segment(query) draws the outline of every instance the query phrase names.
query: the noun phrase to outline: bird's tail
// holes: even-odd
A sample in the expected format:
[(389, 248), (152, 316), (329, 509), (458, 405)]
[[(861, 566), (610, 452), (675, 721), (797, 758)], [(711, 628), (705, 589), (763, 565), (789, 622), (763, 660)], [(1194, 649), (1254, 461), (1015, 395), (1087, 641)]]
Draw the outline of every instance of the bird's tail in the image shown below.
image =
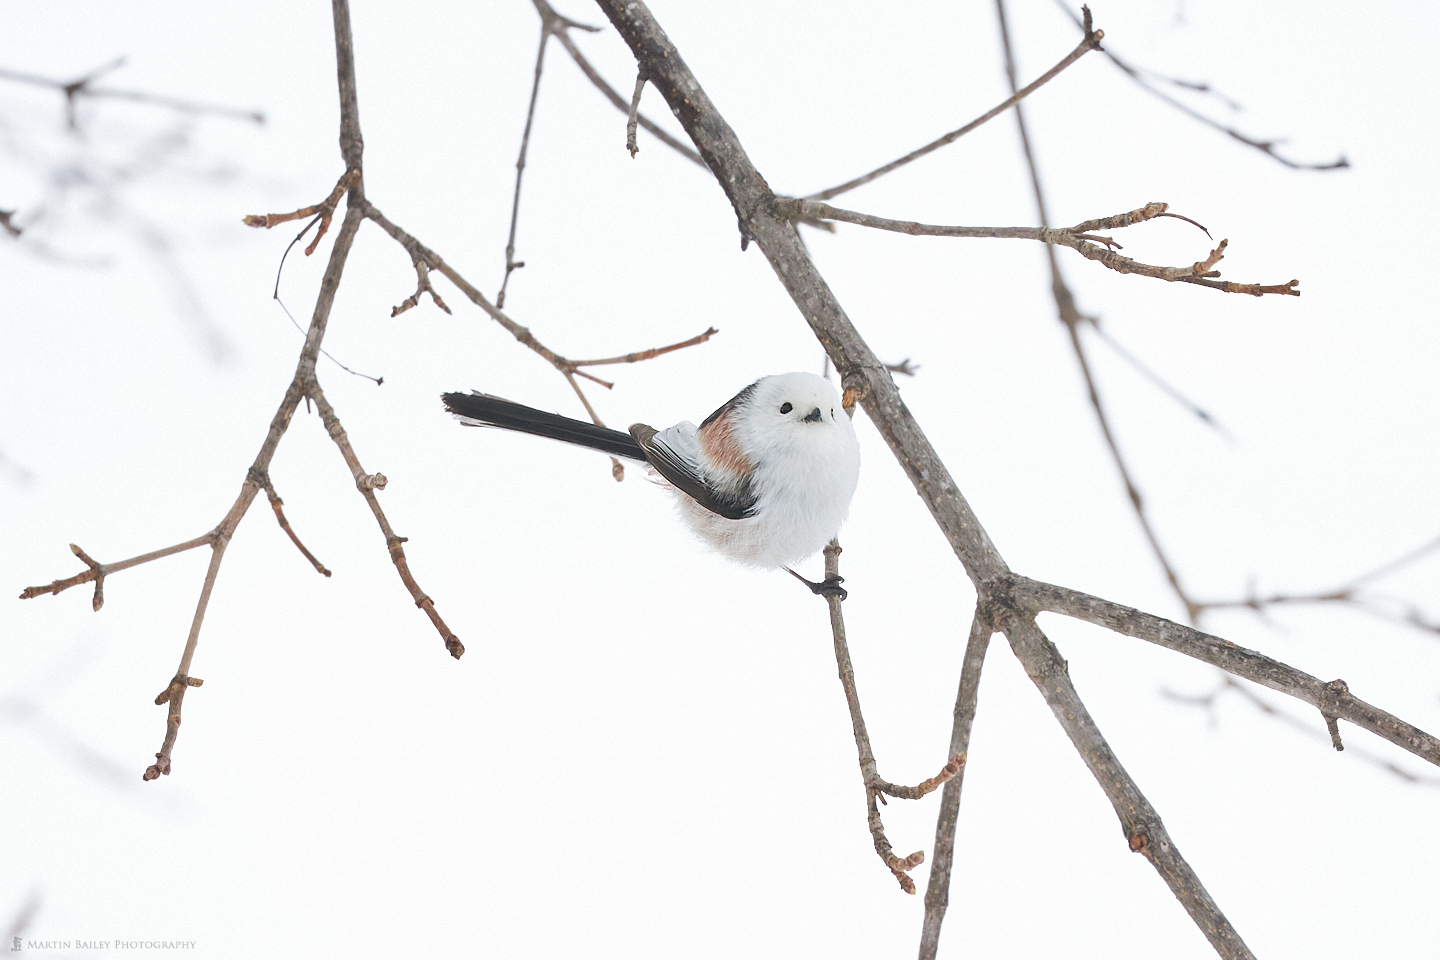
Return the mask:
[(467, 425), (496, 427), (554, 439), (642, 462), (647, 460), (644, 450), (629, 434), (539, 410), (486, 394), (443, 393), (442, 399), (446, 409)]

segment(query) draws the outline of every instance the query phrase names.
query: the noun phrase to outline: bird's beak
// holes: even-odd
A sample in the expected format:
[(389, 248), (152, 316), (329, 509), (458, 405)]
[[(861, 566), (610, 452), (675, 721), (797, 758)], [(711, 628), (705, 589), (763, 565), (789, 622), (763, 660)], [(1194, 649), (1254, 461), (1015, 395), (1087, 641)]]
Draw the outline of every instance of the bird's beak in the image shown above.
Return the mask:
[(820, 409), (816, 407), (806, 415), (803, 419), (804, 422), (820, 422), (822, 419), (822, 415)]

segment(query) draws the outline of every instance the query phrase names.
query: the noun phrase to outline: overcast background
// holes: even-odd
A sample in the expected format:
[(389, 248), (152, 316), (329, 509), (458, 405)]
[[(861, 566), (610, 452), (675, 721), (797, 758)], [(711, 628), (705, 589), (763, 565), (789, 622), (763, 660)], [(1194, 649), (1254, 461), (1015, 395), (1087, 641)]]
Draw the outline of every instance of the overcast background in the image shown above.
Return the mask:
[[(0, 236), (5, 332), (0, 354), (0, 685), (0, 922), (39, 898), (28, 939), (195, 939), (194, 956), (890, 957), (916, 949), (924, 898), (904, 896), (874, 853), (823, 604), (785, 576), (728, 565), (688, 537), (638, 468), (616, 485), (604, 457), (524, 437), (458, 429), (437, 394), (470, 387), (583, 417), (563, 379), (437, 277), (454, 317), (429, 304), (390, 319), (415, 282), (407, 254), (371, 223), (360, 228), (324, 346), (381, 388), (322, 359), (318, 374), (366, 469), (391, 478), (381, 499), (419, 581), (468, 650), (456, 663), (399, 583), (374, 522), (317, 417), (298, 414), (270, 469), (295, 531), (335, 575), (319, 577), (257, 501), (227, 551), (200, 641), (171, 776), (142, 784), (166, 722), (152, 701), (175, 671), (209, 554), (198, 550), (112, 576), (98, 615), (87, 587), (18, 603), (18, 590), (81, 571), (68, 542), (111, 562), (201, 535), (229, 509), (291, 377), (302, 338), (269, 295), (291, 227), (248, 231), (240, 217), (319, 202), (342, 172), (329, 4), (1, 3), (0, 66), (69, 80), (124, 54), (105, 84), (264, 111), (265, 126), (113, 101), (82, 103), (80, 133), (68, 133), (58, 92), (0, 81), (0, 206), (31, 227), (18, 243)], [(1066, 224), (1163, 200), (1231, 241), (1223, 276), (1241, 282), (1301, 281), (1302, 298), (1248, 298), (1107, 272), (1064, 249), (1058, 254), (1083, 311), (1222, 422), (1233, 441), (1188, 414), (1091, 336), (1093, 365), (1161, 537), (1195, 596), (1329, 589), (1440, 534), (1440, 328), (1434, 303), (1437, 9), (1428, 4), (1100, 2), (1093, 9), (1110, 49), (1151, 67), (1214, 84), (1246, 109), (1189, 101), (1306, 162), (1350, 158), (1347, 172), (1296, 172), (1170, 110), (1093, 53), (1026, 103), (1054, 221)], [(1262, 691), (1293, 726), (1230, 694), (1208, 713), (1165, 697), (1215, 690), (1215, 670), (1149, 644), (1045, 616), (1087, 705), (1212, 895), (1261, 958), (1422, 958), (1440, 955), (1440, 772), (1352, 726), (1336, 755), (1314, 710)], [(1180, 620), (1184, 615), (1142, 539), (1090, 411), (1037, 244), (901, 237), (846, 226), (804, 237), (848, 313), (881, 357), (922, 365), (900, 389), (1012, 568)], [(535, 124), (507, 312), (569, 357), (613, 356), (720, 329), (709, 344), (614, 372), (615, 391), (589, 391), (609, 424), (699, 419), (759, 374), (821, 367), (822, 353), (758, 251), (740, 252), (733, 211), (711, 177), (641, 131), (638, 159), (624, 152), (624, 120), (552, 43)], [(993, 5), (655, 1), (652, 9), (775, 190), (807, 194), (850, 178), (955, 128), (1006, 97)], [(942, 957), (1206, 957), (1214, 954), (1151, 866), (1128, 851), (1113, 811), (1000, 637), (987, 658), (966, 778)], [(353, 12), (368, 197), (490, 295), (497, 290), (539, 22), (526, 2), (357, 3)], [(913, 784), (941, 766), (974, 591), (875, 430), (859, 415), (863, 479), (842, 537), (852, 653), (882, 776)], [(1212, 614), (1206, 628), (1352, 691), (1427, 730), (1440, 730), (1440, 638), (1341, 608)], [(884, 216), (980, 226), (1037, 222), (1010, 115), (837, 203)], [(1075, 45), (1078, 31), (1050, 0), (1011, 3), (1021, 78), (1034, 78)], [(1115, 234), (1129, 256), (1186, 265), (1210, 250), (1193, 226), (1169, 219)], [(932, 847), (938, 796), (884, 808), (898, 853)], [(280, 297), (306, 323), (330, 239), (313, 258), (290, 254)], [(1376, 585), (1440, 616), (1440, 556)], [(575, 39), (620, 90), (631, 90), (634, 60), (610, 27)], [(561, 13), (604, 25), (597, 9), (571, 1)], [(680, 132), (651, 89), (647, 113)]]

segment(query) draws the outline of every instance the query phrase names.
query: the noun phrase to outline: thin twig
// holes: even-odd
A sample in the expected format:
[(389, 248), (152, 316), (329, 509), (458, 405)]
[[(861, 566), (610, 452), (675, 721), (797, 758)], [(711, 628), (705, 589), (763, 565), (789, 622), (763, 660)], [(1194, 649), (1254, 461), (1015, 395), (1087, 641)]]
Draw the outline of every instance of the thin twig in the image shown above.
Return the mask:
[[(1140, 74), (1152, 72), (1134, 66), (1118, 57), (1109, 49), (1102, 50), (1109, 60), (1139, 86), (1169, 105), (1203, 124), (1221, 132), (1243, 144), (1258, 150), (1291, 169), (1321, 171), (1349, 168), (1348, 160), (1342, 155), (1335, 161), (1328, 163), (1308, 163), (1293, 161), (1276, 152), (1277, 140), (1260, 140), (1249, 137), (1204, 115), (1153, 86)], [(1055, 0), (1078, 27), (1082, 25), (1081, 21), (1067, 5), (1064, 0)], [(1208, 87), (1201, 87), (1208, 91)]]
[(441, 636), (446, 648), (456, 660), (463, 655), (465, 648), (439, 615), (431, 598), (424, 593), (409, 570), (402, 544), (409, 539), (395, 534), (378, 502), (375, 491), (384, 487), (386, 482), (382, 474), (369, 475), (364, 471), (334, 410), (328, 401), (315, 378), (312, 370), (306, 384), (306, 393), (314, 402), (327, 432), (338, 448), (351, 472), (358, 490), (367, 502), (383, 534), (391, 558), (403, 583), (417, 606), (424, 611)]
[(1118, 355), (1160, 390), (1208, 426), (1215, 430), (1232, 443), (1236, 442), (1234, 435), (1210, 413), (1158, 374), (1121, 344), (1099, 322), (1091, 322), (1090, 329)]
[[(576, 23), (557, 14), (546, 0), (532, 0), (543, 20), (553, 24), (551, 30), (575, 63), (595, 87), (620, 111), (628, 115), (630, 107), (619, 92), (605, 80), (581, 52), (567, 32), (570, 27), (598, 33), (599, 28)], [(675, 138), (642, 114), (637, 116), (639, 125), (661, 142), (692, 162), (705, 169), (706, 163), (695, 150)]]
[[(592, 360), (572, 360), (556, 353), (540, 342), (528, 328), (516, 322), (488, 299), (436, 253), (390, 220), (376, 207), (366, 201), (363, 214), (378, 225), (407, 251), (428, 289), (428, 271), (437, 271), (447, 278), (474, 303), (524, 345), (542, 357), (565, 377), (596, 425), (604, 425), (575, 378), (583, 377), (607, 388), (613, 388), (614, 384), (581, 370), (585, 366), (638, 362), (704, 342), (717, 332), (714, 328), (683, 342), (615, 357)], [(618, 459), (612, 457), (612, 475), (618, 480), (623, 479), (624, 469)], [(402, 312), (407, 307), (403, 303), (391, 315)], [(419, 290), (411, 299), (418, 301)], [(438, 303), (444, 308), (443, 302), (436, 297)]]
[[(1227, 674), (1221, 673), (1219, 684), (1210, 694), (1186, 695), (1163, 687), (1160, 692), (1166, 699), (1188, 706), (1201, 707), (1211, 714), (1211, 722), (1214, 723), (1214, 711), (1220, 696), (1229, 693), (1234, 693), (1269, 718), (1278, 721), (1308, 737), (1334, 744), (1328, 732), (1323, 732), (1269, 703)], [(1426, 776), (1418, 775), (1373, 752), (1353, 746), (1346, 751), (1351, 756), (1378, 767), (1408, 783), (1431, 787), (1440, 787), (1440, 776)]]
[[(948, 891), (954, 855), (954, 845), (964, 774), (963, 768), (943, 789), (936, 827), (936, 837), (925, 900), (925, 911), (919, 955), (920, 960), (934, 960), (944, 917), (948, 904)], [(993, 631), (987, 612), (977, 604), (965, 652), (954, 711), (949, 753), (953, 756), (968, 757), (970, 736), (978, 701), (978, 687), (985, 657)]]
[(590, 360), (579, 360), (570, 362), (574, 367), (628, 363), (633, 363), (651, 359), (658, 356), (705, 342), (719, 331), (715, 328), (711, 327), (701, 334), (681, 342), (666, 346), (609, 358)]
[(1162, 546), (1146, 510), (1144, 499), (1135, 483), (1128, 465), (1120, 450), (1098, 391), (1098, 386), (1089, 365), (1084, 346), (1080, 338), (1078, 324), (1071, 324), (1067, 327), (1075, 355), (1087, 388), (1087, 393), (1107, 447), (1143, 533), (1168, 582), (1193, 622), (1199, 613), (1197, 606), (1181, 583), (1177, 569)]
[(1263, 596), (1257, 594), (1253, 587), (1244, 599), (1202, 602), (1197, 604), (1197, 612), (1225, 609), (1249, 609), (1262, 616), (1272, 606), (1321, 604), (1337, 604), (1349, 606), (1381, 619), (1427, 632), (1440, 634), (1440, 621), (1430, 619), (1417, 604), (1361, 591), (1366, 584), (1398, 571), (1440, 549), (1440, 536), (1402, 555), (1352, 579), (1347, 583), (1331, 590), (1308, 593), (1275, 593)]
[[(1089, 259), (1121, 274), (1134, 274), (1172, 282), (1204, 280), (1204, 285), (1227, 292), (1255, 295), (1276, 294), (1299, 296), (1297, 279), (1281, 285), (1239, 284), (1206, 279), (1220, 275), (1213, 268), (1223, 257), (1229, 241), (1224, 239), (1202, 260), (1186, 266), (1168, 267), (1146, 264), (1121, 255), (1098, 243), (1114, 245), (1113, 241), (1088, 234), (1075, 228), (1023, 227), (979, 227), (930, 224), (884, 218), (802, 198), (778, 201), (781, 210), (790, 216), (839, 221), (908, 235), (960, 238), (1024, 239), (1069, 247)], [(1130, 219), (1122, 227), (1164, 215), (1169, 204), (1153, 202), (1130, 213), (1107, 219), (1111, 220)]]
[(361, 178), (361, 169), (353, 166), (341, 177), (328, 197), (320, 203), (283, 214), (248, 215), (241, 219), (245, 225), (255, 228), (269, 229), (282, 223), (316, 216), (320, 219), (318, 232), (305, 251), (306, 256), (312, 255), (330, 226), (332, 218), (340, 200)]
[(0, 68), (0, 79), (46, 87), (60, 91), (66, 98), (67, 124), (73, 130), (76, 126), (75, 101), (80, 97), (119, 99), (162, 106), (185, 113), (225, 116), (261, 124), (265, 122), (264, 113), (126, 89), (96, 87), (91, 84), (100, 76), (123, 65), (125, 58), (121, 57), (75, 80), (65, 82), (25, 72)]
[[(85, 572), (65, 579), (55, 580), (50, 585), (27, 587), (21, 592), (20, 599), (29, 599), (48, 594), (54, 595), (74, 586), (100, 579), (125, 569), (211, 543), (213, 531), (185, 542), (114, 563), (93, 565)], [(83, 555), (73, 543), (71, 549), (77, 557)], [(91, 604), (97, 610), (103, 602), (97, 593), (98, 603)], [(87, 565), (93, 562), (86, 559)]]
[(902, 157), (861, 176), (834, 187), (808, 195), (805, 199), (823, 201), (852, 190), (951, 143), (1014, 106), (1059, 74), (1091, 50), (1101, 50), (1100, 44), (1105, 32), (1093, 30), (1088, 7), (1083, 7), (1085, 36), (1077, 47), (1047, 72), (1021, 90), (1013, 91), (1011, 97), (969, 123)]
[[(893, 784), (880, 777), (858, 698), (852, 661), (849, 654), (840, 596), (831, 594), (826, 596), (838, 670), (851, 718), (863, 783), (867, 793), (867, 822), (877, 854), (893, 874), (904, 892), (914, 895), (917, 887), (907, 873), (924, 862), (924, 851), (917, 851), (904, 858), (896, 856), (886, 836), (877, 803), (886, 795), (904, 799), (919, 799), (963, 772), (965, 755), (952, 753), (940, 773), (912, 788)], [(824, 549), (826, 579), (834, 582), (839, 576), (838, 556), (842, 551), (837, 539), (832, 541)]]
[(638, 111), (644, 87), (647, 81), (646, 73), (642, 70), (638, 73), (628, 114), (627, 127), (626, 147), (633, 160), (639, 151), (637, 139)]
[[(539, 44), (534, 71), (534, 77), (523, 135), (516, 167), (516, 178), (512, 204), (512, 213), (506, 250), (506, 262), (504, 278), (496, 299), (496, 306), (503, 308), (511, 274), (525, 264), (514, 260), (515, 245), (522, 180), (539, 92), (546, 48), (552, 32), (552, 20), (542, 17)], [(403, 308), (397, 308), (397, 312), (403, 312)]]
[(276, 492), (270, 479), (266, 474), (262, 484), (280, 526), (306, 559), (311, 562), (318, 572), (328, 578), (332, 576), (332, 572), (323, 565), (303, 544), (293, 530), (283, 512), (283, 501)]

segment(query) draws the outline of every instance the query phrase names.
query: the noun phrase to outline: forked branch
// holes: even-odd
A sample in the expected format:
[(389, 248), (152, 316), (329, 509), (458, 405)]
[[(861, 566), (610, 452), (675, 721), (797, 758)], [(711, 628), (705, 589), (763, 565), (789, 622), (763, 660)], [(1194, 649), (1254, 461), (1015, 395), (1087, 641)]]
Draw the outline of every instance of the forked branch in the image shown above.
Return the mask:
[(1214, 268), (1223, 257), (1229, 240), (1222, 240), (1204, 259), (1185, 266), (1166, 267), (1142, 263), (1114, 252), (1120, 246), (1112, 239), (1091, 234), (1093, 229), (1115, 229), (1141, 223), (1167, 214), (1168, 204), (1155, 202), (1124, 214), (1088, 221), (1071, 228), (1025, 227), (978, 227), (937, 225), (889, 219), (835, 207), (813, 200), (801, 198), (780, 201), (780, 208), (785, 215), (853, 223), (862, 226), (915, 236), (972, 238), (1026, 239), (1069, 247), (1089, 259), (1121, 274), (1134, 274), (1169, 281), (1195, 282), (1225, 292), (1254, 295), (1275, 294), (1299, 296), (1298, 279), (1277, 285), (1243, 284), (1214, 281), (1220, 274)]
[[(430, 271), (437, 271), (453, 283), (469, 299), (525, 346), (543, 358), (565, 377), (594, 423), (605, 426), (576, 379), (581, 376), (610, 390), (614, 384), (584, 371), (582, 367), (643, 361), (705, 342), (717, 332), (713, 327), (699, 335), (678, 343), (614, 357), (590, 360), (572, 360), (555, 352), (540, 342), (528, 328), (516, 322), (435, 252), (387, 218), (377, 207), (365, 200), (364, 215), (379, 226), (407, 251), (421, 280), (422, 288), (434, 294), (428, 279)], [(422, 291), (418, 288), (414, 295), (392, 311), (392, 317), (415, 305)], [(623, 465), (612, 456), (612, 473), (617, 480), (623, 479)], [(450, 313), (437, 295), (437, 304)]]
[[(895, 877), (904, 892), (914, 895), (917, 887), (907, 873), (924, 862), (924, 851), (917, 851), (904, 858), (896, 856), (885, 833), (878, 805), (886, 795), (902, 799), (920, 799), (962, 773), (966, 759), (963, 751), (952, 754), (938, 774), (913, 787), (893, 784), (880, 777), (858, 698), (853, 666), (849, 652), (840, 596), (831, 593), (827, 597), (837, 667), (850, 714), (867, 801), (867, 820), (876, 852)], [(826, 580), (832, 582), (839, 581), (838, 557), (842, 550), (837, 540), (832, 540), (824, 550)]]

